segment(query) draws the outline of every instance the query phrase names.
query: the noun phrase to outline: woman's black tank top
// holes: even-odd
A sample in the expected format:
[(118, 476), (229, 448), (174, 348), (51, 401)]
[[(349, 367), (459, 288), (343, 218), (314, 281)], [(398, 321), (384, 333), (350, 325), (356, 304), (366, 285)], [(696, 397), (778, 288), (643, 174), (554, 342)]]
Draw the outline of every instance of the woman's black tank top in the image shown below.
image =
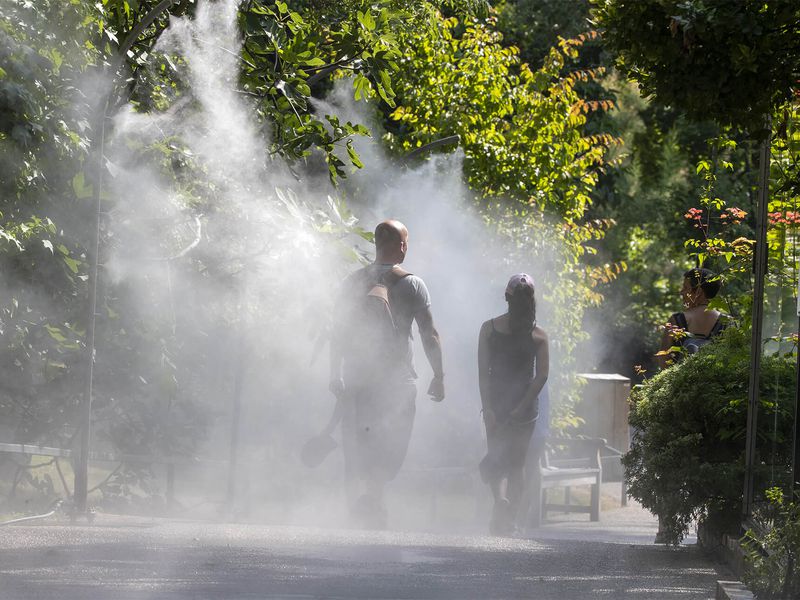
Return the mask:
[[(534, 376), (536, 349), (536, 345), (530, 333), (523, 335), (498, 332), (492, 319), (492, 329), (489, 339), (489, 385), (491, 407), (498, 420), (504, 420), (523, 398)], [(536, 403), (533, 403), (528, 414), (521, 417), (518, 421), (528, 421), (534, 419), (538, 411)]]

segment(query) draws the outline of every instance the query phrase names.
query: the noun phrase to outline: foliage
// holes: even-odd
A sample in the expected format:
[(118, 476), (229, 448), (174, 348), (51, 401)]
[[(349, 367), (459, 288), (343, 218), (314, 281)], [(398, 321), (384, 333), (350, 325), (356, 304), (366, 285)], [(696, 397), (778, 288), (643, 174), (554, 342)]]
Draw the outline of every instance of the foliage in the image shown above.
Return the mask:
[[(0, 266), (3, 300), (0, 306), (1, 417), (4, 440), (71, 448), (78, 430), (77, 407), (84, 391), (86, 364), (86, 298), (93, 215), (94, 165), (89, 151), (98, 146), (110, 116), (129, 101), (139, 112), (164, 112), (189, 95), (180, 80), (185, 63), (158, 50), (157, 43), (171, 16), (192, 15), (194, 1), (175, 2), (107, 0), (95, 3), (45, 1), (34, 3), (13, 0), (0, 8), (0, 54), (0, 162)], [(94, 438), (99, 448), (129, 453), (192, 454), (209, 424), (209, 407), (197, 401), (211, 384), (202, 366), (215, 358), (183, 352), (187, 348), (207, 349), (207, 334), (187, 314), (219, 321), (221, 311), (199, 293), (191, 298), (166, 297), (186, 309), (177, 315), (160, 288), (160, 276), (141, 282), (154, 301), (143, 307), (140, 288), (112, 281), (102, 270), (97, 320), (98, 347), (94, 377)], [(374, 5), (368, 4), (352, 30), (320, 39), (320, 29), (277, 2), (268, 6), (275, 21), (264, 29), (284, 30), (283, 45), (259, 58), (278, 85), (280, 76), (314, 59), (302, 54), (309, 47), (322, 57), (355, 50), (340, 39), (359, 40), (362, 55), (391, 35), (386, 28), (399, 22), (378, 16), (375, 28), (368, 27)], [(203, 210), (213, 209), (219, 190), (208, 180), (206, 167), (176, 138), (146, 144), (128, 138), (130, 158), (139, 164), (157, 164), (176, 197), (182, 198), (185, 220), (194, 224)], [(328, 232), (333, 241), (359, 230), (344, 208), (330, 203), (307, 226)], [(333, 114), (326, 119), (327, 132), (311, 141), (326, 151), (335, 141), (366, 133), (362, 125), (340, 124)], [(199, 287), (218, 266), (189, 257), (170, 266), (173, 276), (193, 279)], [(172, 254), (176, 229), (161, 232), (161, 243), (139, 257), (137, 269)], [(104, 219), (101, 246), (104, 258), (119, 251), (119, 235)], [(271, 126), (293, 117), (296, 106), (275, 104), (262, 113)], [(284, 206), (287, 214), (299, 214), (296, 197), (277, 191), (275, 204)], [(374, 61), (364, 61), (377, 82), (384, 79)], [(256, 76), (243, 62), (242, 89)], [(104, 210), (112, 206), (107, 187), (100, 190)], [(102, 95), (111, 94), (106, 112), (102, 110)], [(319, 39), (328, 45), (320, 49), (313, 45)], [(302, 116), (310, 119), (311, 109), (306, 106)], [(106, 75), (120, 74), (112, 84)], [(107, 158), (120, 149), (107, 148)], [(281, 154), (291, 159), (290, 149)]]
[(770, 192), (768, 208), (768, 237), (769, 257), (768, 272), (774, 285), (792, 287), (796, 283), (798, 255), (797, 245), (798, 225), (800, 225), (800, 177), (800, 102), (796, 101), (780, 109), (775, 116), (775, 131), (770, 148)]
[[(393, 76), (401, 55), (398, 39), (399, 33), (420, 27), (435, 4), (422, 0), (412, 2), (352, 0), (336, 3), (307, 3), (298, 10), (292, 10), (286, 2), (260, 0), (248, 0), (240, 8), (240, 24), (244, 40), (241, 77), (242, 93), (256, 99), (260, 120), (269, 123), (272, 140), (270, 153), (279, 155), (291, 162), (308, 159), (315, 150), (322, 152), (332, 181), (344, 176), (345, 161), (358, 169), (364, 166), (352, 143), (353, 136), (369, 136), (369, 130), (361, 124), (341, 123), (337, 115), (326, 115), (321, 119), (312, 109), (310, 101), (316, 90), (318, 97), (329, 74), (346, 72), (350, 75), (356, 100), (377, 96), (390, 107), (394, 106)], [(458, 5), (459, 12), (480, 13), (484, 4), (479, 0)], [(460, 4), (442, 0), (444, 6)], [(346, 152), (344, 161), (339, 155)]]
[(101, 498), (100, 502), (106, 511), (127, 514), (145, 514), (150, 515), (176, 508), (169, 506), (163, 493), (155, 483), (157, 479), (154, 467), (122, 463), (108, 475), (99, 487)]
[[(702, 351), (663, 371), (633, 391), (630, 422), (635, 431), (631, 449), (623, 458), (631, 495), (661, 518), (669, 542), (678, 543), (694, 519), (698, 519), (714, 533), (735, 532), (741, 507), (749, 368), (749, 346), (747, 332), (730, 327), (718, 340), (706, 346)], [(779, 477), (788, 471), (791, 452), (792, 428), (794, 360), (791, 356), (764, 355), (762, 369), (758, 436), (764, 446), (771, 443), (775, 449), (774, 458), (762, 453), (760, 459), (765, 467), (769, 461), (777, 466)]]
[(498, 29), (502, 32), (507, 44), (519, 48), (521, 60), (535, 67), (539, 66), (548, 55), (551, 48), (557, 45), (559, 38), (570, 39), (590, 30), (589, 18), (589, 0), (504, 0), (495, 3)]
[(800, 504), (786, 499), (781, 488), (771, 488), (765, 492), (770, 504), (758, 516), (760, 522), (765, 524), (768, 529), (764, 534), (748, 529), (742, 543), (748, 555), (743, 580), (759, 599), (772, 600), (795, 598), (800, 597), (800, 570), (798, 563), (800, 559)]
[(748, 318), (747, 311), (751, 294), (750, 272), (752, 264), (755, 240), (751, 239), (753, 235), (753, 219), (748, 212), (736, 206), (730, 206), (719, 194), (719, 182), (726, 174), (729, 178), (741, 159), (737, 143), (724, 135), (708, 141), (709, 155), (699, 158), (695, 171), (704, 183), (699, 190), (698, 206), (691, 207), (682, 216), (692, 229), (684, 243), (687, 257), (692, 264), (711, 269), (717, 274), (726, 291), (709, 302), (709, 307), (735, 317)]
[(72, 29), (81, 28), (90, 14), (80, 3), (44, 2), (36, 3), (10, 2), (3, 6), (0, 22), (2, 65), (0, 72), (0, 236), (0, 282), (4, 292), (0, 309), (0, 381), (0, 409), (3, 423), (28, 440), (55, 443), (64, 439), (62, 425), (71, 418), (76, 402), (75, 384), (65, 375), (81, 361), (83, 325), (79, 289), (85, 276), (81, 271), (83, 240), (66, 236), (63, 229), (83, 216), (72, 190), (71, 181), (88, 151), (88, 110), (81, 103), (76, 81), (84, 74), (87, 63), (96, 57), (95, 48), (61, 39), (54, 33), (47, 33), (54, 22)]
[[(694, 170), (699, 160), (708, 158), (707, 140), (721, 134), (718, 126), (711, 122), (694, 122), (687, 119), (678, 107), (669, 107), (643, 98), (637, 86), (625, 80), (614, 68), (597, 80), (579, 83), (578, 92), (613, 101), (614, 110), (589, 113), (584, 130), (610, 133), (623, 141), (606, 157), (607, 164), (591, 194), (592, 201), (587, 213), (592, 219), (614, 223), (598, 246), (598, 255), (584, 257), (584, 262), (597, 267), (619, 264), (628, 266), (608, 283), (599, 283), (604, 302), (588, 307), (582, 325), (593, 338), (579, 348), (591, 365), (603, 372), (616, 372), (638, 379), (633, 365), (643, 365), (646, 371), (655, 368), (654, 354), (659, 338), (657, 327), (674, 311), (681, 273), (694, 264), (682, 245), (688, 230), (680, 217), (701, 198), (704, 181)], [(511, 0), (497, 4), (498, 26), (506, 40), (519, 45), (521, 59), (537, 66), (543, 62), (549, 42), (564, 28), (576, 35), (589, 27), (589, 3), (581, 0), (560, 2)], [(735, 205), (749, 205), (752, 171), (749, 167), (747, 144), (741, 144), (731, 159), (735, 170), (719, 172), (716, 186), (718, 193)], [(611, 66), (613, 62), (596, 41), (589, 39), (582, 49), (578, 64)]]
[[(615, 70), (602, 80), (604, 89), (614, 101), (616, 109), (604, 115), (602, 125), (624, 141), (615, 152), (617, 160), (599, 180), (589, 213), (594, 218), (613, 219), (615, 226), (609, 230), (595, 260), (602, 262), (623, 261), (629, 268), (613, 282), (601, 287), (605, 300), (600, 306), (591, 310), (588, 322), (594, 337), (602, 342), (596, 350), (598, 367), (603, 372), (617, 372), (634, 378), (633, 365), (638, 364), (649, 370), (654, 366), (653, 355), (659, 343), (655, 324), (663, 323), (673, 311), (682, 272), (690, 266), (682, 243), (688, 233), (681, 217), (700, 194), (701, 180), (695, 173), (694, 165), (705, 151), (705, 140), (717, 130), (712, 126), (688, 122), (675, 110), (662, 107), (641, 97), (636, 86), (623, 80)], [(659, 215), (659, 218), (645, 218), (644, 215)]]
[[(767, 116), (773, 114), (773, 144), (785, 137), (791, 113), (782, 107), (794, 95), (798, 76), (797, 44), (798, 10), (795, 2), (781, 1), (759, 3), (656, 0), (632, 3), (609, 0), (596, 0), (593, 13), (607, 49), (616, 55), (621, 72), (637, 83), (645, 95), (651, 97), (648, 112), (678, 115), (685, 112), (694, 122), (683, 119), (671, 130), (686, 142), (694, 139), (693, 148), (674, 145), (675, 137), (654, 147), (681, 149), (681, 163), (671, 170), (673, 181), (682, 183), (683, 195), (659, 197), (660, 188), (642, 177), (636, 190), (650, 206), (659, 206), (675, 218), (656, 223), (648, 220), (632, 229), (619, 217), (621, 228), (608, 236), (609, 251), (636, 254), (627, 258), (630, 270), (619, 283), (635, 285), (644, 297), (627, 311), (628, 302), (612, 289), (607, 293), (611, 315), (635, 314), (637, 323), (663, 322), (669, 302), (663, 291), (675, 294), (682, 270), (709, 256), (703, 249), (698, 227), (687, 237), (679, 218), (690, 208), (706, 209), (696, 204), (700, 198), (723, 199), (727, 206), (743, 208), (749, 218), (720, 237), (718, 230), (711, 236), (719, 246), (712, 248), (709, 266), (727, 271), (724, 291), (729, 301), (745, 310), (751, 285), (744, 264), (746, 245), (731, 248), (730, 242), (754, 238), (756, 148), (740, 134), (763, 136)], [(781, 291), (780, 273), (794, 267), (789, 254), (795, 242), (783, 245), (779, 231), (770, 229), (770, 260), (767, 314), (788, 314), (787, 285)], [(615, 192), (625, 189), (627, 176), (614, 174), (614, 189), (608, 195), (611, 205), (618, 203)], [(721, 148), (712, 143), (706, 151), (696, 145), (723, 137), (736, 142), (737, 148)], [(642, 339), (641, 326), (633, 323), (626, 325), (624, 339)], [(784, 189), (794, 177), (777, 178), (773, 167), (771, 190)], [(634, 161), (646, 150), (623, 134)], [(639, 140), (656, 142), (665, 131), (662, 127), (648, 130), (648, 136), (639, 135)], [(711, 172), (702, 167), (705, 161), (713, 171), (715, 196), (704, 193)], [(670, 165), (662, 159), (647, 165), (653, 174)], [(690, 237), (689, 255), (676, 242)], [(629, 247), (626, 231), (634, 233)], [(649, 281), (644, 287), (631, 279)], [(713, 124), (734, 126), (728, 131)], [(713, 219), (721, 216), (712, 205)], [(653, 248), (664, 253), (661, 257), (652, 253)], [(597, 206), (609, 205), (600, 198)], [(701, 171), (694, 175), (695, 164)], [(634, 209), (628, 215), (639, 215)]]
[(273, 151), (293, 160), (309, 156), (311, 146), (323, 150), (332, 180), (344, 175), (343, 162), (335, 152), (336, 146), (344, 143), (351, 163), (357, 167), (363, 166), (349, 139), (354, 135), (369, 135), (365, 127), (348, 123), (342, 125), (334, 115), (327, 115), (325, 121), (317, 119), (310, 110), (311, 83), (324, 73), (339, 69), (352, 70), (356, 99), (373, 90), (390, 105), (394, 95), (390, 75), (395, 68), (399, 52), (393, 31), (409, 14), (390, 7), (390, 2), (360, 3), (358, 9), (346, 14), (337, 11), (337, 18), (310, 21), (281, 2), (269, 3), (258, 0), (250, 0), (242, 7), (240, 20), (244, 38), (242, 78), (242, 91), (257, 98), (260, 117), (272, 124)]
[[(239, 22), (244, 44), (240, 59), (240, 93), (253, 100), (258, 119), (266, 124), (272, 138), (270, 152), (291, 162), (308, 159), (314, 149), (322, 152), (333, 181), (344, 175), (341, 153), (346, 153), (346, 161), (358, 168), (363, 166), (352, 145), (352, 136), (370, 135), (363, 125), (340, 123), (335, 114), (317, 118), (310, 101), (315, 91), (324, 91), (324, 82), (331, 73), (342, 70), (352, 73), (356, 99), (375, 93), (391, 105), (393, 94), (391, 76), (399, 57), (395, 32), (414, 26), (416, 17), (428, 10), (429, 3), (422, 0), (412, 2), (351, 0), (341, 3), (297, 3), (296, 11), (285, 2), (266, 0), (246, 0), (239, 8)], [(168, 21), (167, 16), (193, 12), (195, 0), (185, 0), (169, 7), (134, 41), (126, 63), (132, 77), (128, 78), (129, 94), (118, 94), (118, 100), (124, 103), (130, 96), (141, 110), (167, 110), (182, 94), (181, 82), (183, 67), (179, 57), (164, 55), (155, 44)], [(103, 13), (107, 20), (99, 25), (114, 40), (128, 40), (138, 21), (160, 4), (154, 1), (130, 3), (124, 0), (106, 0), (107, 8)], [(478, 11), (480, 2), (473, 2), (460, 9)], [(109, 45), (107, 53), (112, 54), (117, 49)]]
[(794, 0), (772, 0), (765, 2), (731, 2), (727, 0), (644, 0), (637, 2), (618, 0), (595, 0), (594, 18), (602, 31), (605, 45), (617, 55), (619, 68), (641, 86), (645, 95), (654, 95), (662, 104), (677, 106), (699, 119), (711, 119), (740, 127), (754, 134), (764, 130), (764, 120), (775, 108), (790, 99), (800, 74), (800, 53), (797, 48), (800, 37), (800, 8)]
[(518, 51), (512, 47), (504, 47), (499, 33), (490, 25), (466, 21), (462, 35), (454, 35), (459, 23), (456, 19), (441, 20), (438, 32), (414, 45), (414, 51), (403, 58), (397, 84), (399, 105), (390, 118), (401, 127), (389, 137), (389, 142), (407, 151), (443, 137), (458, 135), (465, 154), (465, 174), (471, 187), (487, 197), (505, 197), (556, 214), (570, 222), (580, 220), (590, 200), (589, 192), (596, 183), (599, 170), (604, 166), (604, 153), (617, 140), (607, 135), (585, 136), (581, 130), (589, 111), (612, 106), (583, 100), (576, 91), (576, 84), (597, 76), (593, 71), (581, 71), (560, 77), (566, 62), (576, 57), (584, 39), (564, 40), (551, 50), (543, 67), (535, 72), (519, 62)]
[[(695, 231), (684, 244), (693, 263), (707, 266), (719, 273), (727, 289), (726, 299), (714, 299), (710, 306), (732, 314), (747, 313), (751, 294), (751, 267), (753, 256), (753, 217), (738, 207), (730, 206), (722, 196), (736, 193), (734, 189), (718, 190), (718, 184), (725, 171), (732, 173), (741, 160), (737, 142), (725, 136), (709, 140), (709, 155), (699, 160), (695, 171), (704, 179), (698, 206), (689, 209), (683, 216)], [(766, 329), (779, 349), (783, 343), (793, 344), (791, 333), (795, 330), (794, 312), (798, 266), (797, 207), (799, 199), (794, 177), (800, 156), (798, 142), (796, 105), (788, 105), (779, 112), (782, 122), (776, 126), (770, 147), (770, 162), (767, 234), (767, 265), (765, 308), (767, 315)]]
[[(607, 167), (606, 152), (619, 141), (606, 133), (586, 134), (587, 113), (613, 108), (611, 103), (587, 100), (577, 92), (578, 85), (596, 78), (600, 71), (578, 70), (569, 73), (569, 66), (590, 34), (571, 40), (561, 40), (548, 53), (541, 68), (534, 70), (520, 61), (518, 49), (506, 46), (493, 18), (483, 21), (437, 16), (430, 27), (404, 39), (405, 52), (395, 79), (396, 108), (388, 114), (386, 141), (397, 152), (408, 152), (445, 137), (457, 135), (464, 155), (464, 177), (475, 195), (477, 208), (509, 249), (509, 261), (535, 259), (544, 265), (545, 300), (554, 308), (551, 329), (553, 360), (561, 367), (554, 373), (556, 397), (572, 399), (578, 390), (573, 379), (574, 349), (581, 336), (583, 309), (600, 298), (594, 287), (615, 277), (625, 266), (605, 263), (589, 269), (582, 260), (596, 251), (593, 246), (611, 225), (608, 221), (584, 219), (599, 174)], [(571, 402), (556, 403), (562, 411), (558, 418), (567, 419)]]

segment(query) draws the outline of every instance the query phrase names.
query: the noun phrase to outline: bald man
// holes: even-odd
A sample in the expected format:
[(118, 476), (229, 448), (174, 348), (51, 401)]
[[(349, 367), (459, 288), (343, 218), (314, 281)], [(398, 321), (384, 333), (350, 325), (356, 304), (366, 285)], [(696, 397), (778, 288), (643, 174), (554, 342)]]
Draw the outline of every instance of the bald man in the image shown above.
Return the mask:
[[(444, 378), (440, 340), (433, 321), (428, 290), (422, 279), (399, 268), (407, 253), (409, 236), (407, 228), (398, 220), (387, 220), (377, 225), (375, 232), (376, 259), (372, 264), (357, 271), (345, 279), (338, 301), (331, 345), (331, 391), (341, 400), (343, 443), (349, 508), (360, 525), (370, 528), (385, 528), (387, 519), (384, 497), (385, 485), (397, 475), (406, 456), (415, 414), (416, 382), (411, 342), (412, 324), (416, 320), (424, 352), (434, 373), (427, 392), (433, 401), (444, 399)], [(363, 299), (379, 284), (385, 286), (394, 326), (389, 344), (365, 351), (355, 348), (364, 340), (375, 339), (375, 331), (364, 331), (365, 323), (371, 323), (367, 315), (359, 314), (364, 309)]]

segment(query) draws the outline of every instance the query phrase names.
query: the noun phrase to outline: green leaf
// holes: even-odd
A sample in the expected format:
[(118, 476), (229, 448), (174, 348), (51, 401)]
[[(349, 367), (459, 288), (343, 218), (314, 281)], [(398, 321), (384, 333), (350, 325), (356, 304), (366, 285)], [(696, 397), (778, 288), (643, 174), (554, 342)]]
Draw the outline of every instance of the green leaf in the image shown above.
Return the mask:
[(295, 90), (304, 96), (309, 97), (311, 93), (310, 87), (303, 81), (298, 80), (295, 84)]
[(358, 154), (354, 148), (352, 144), (352, 140), (348, 140), (346, 145), (348, 154), (353, 165), (359, 168), (363, 168), (364, 166)]
[(58, 72), (60, 68), (63, 63), (63, 55), (57, 50), (53, 49), (49, 55), (53, 65), (55, 71)]
[(63, 334), (60, 328), (56, 327), (46, 324), (44, 327), (50, 336), (56, 341), (60, 343), (62, 342), (66, 342), (67, 338)]
[(715, 298), (709, 301), (708, 308), (721, 311), (721, 312), (725, 312), (729, 310), (727, 304), (724, 299), (719, 297), (715, 297)]
[(376, 25), (373, 15), (369, 12), (363, 13), (359, 11), (357, 13), (357, 19), (360, 24), (368, 31), (375, 31)]
[(91, 198), (93, 195), (93, 188), (91, 185), (87, 185), (83, 171), (79, 171), (72, 179), (72, 187), (76, 198), (81, 199)]
[(369, 90), (371, 85), (369, 79), (360, 73), (355, 76), (353, 83), (354, 93), (354, 100), (368, 99), (369, 95)]
[(79, 266), (81, 263), (80, 261), (73, 259), (67, 256), (64, 256), (63, 259), (65, 263), (71, 272), (75, 274), (79, 273)]
[(383, 85), (379, 84), (376, 84), (376, 88), (380, 97), (384, 100), (385, 103), (391, 107), (394, 107), (395, 105), (394, 101), (387, 92)]

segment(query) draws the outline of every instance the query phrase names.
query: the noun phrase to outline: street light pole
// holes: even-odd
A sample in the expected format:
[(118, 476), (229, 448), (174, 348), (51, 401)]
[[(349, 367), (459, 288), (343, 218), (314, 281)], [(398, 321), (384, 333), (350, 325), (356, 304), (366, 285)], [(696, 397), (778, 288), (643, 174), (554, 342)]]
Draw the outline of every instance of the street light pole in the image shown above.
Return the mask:
[(745, 463), (745, 476), (742, 507), (743, 521), (747, 521), (752, 515), (754, 502), (757, 425), (757, 420), (759, 405), (759, 386), (761, 361), (764, 291), (764, 284), (767, 268), (767, 225), (769, 189), (770, 138), (768, 132), (760, 147), (759, 170), (759, 184), (756, 215), (756, 243), (754, 255), (754, 289), (753, 293), (750, 374), (748, 393), (748, 400)]
[(95, 335), (97, 292), (98, 288), (102, 189), (105, 170), (104, 155), (108, 114), (119, 78), (129, 52), (144, 31), (178, 0), (163, 0), (133, 27), (111, 60), (111, 65), (104, 70), (103, 77), (108, 78), (107, 85), (100, 100), (96, 126), (94, 130), (93, 148), (95, 152), (95, 171), (93, 179), (93, 215), (90, 266), (88, 277), (88, 315), (86, 337), (86, 366), (83, 396), (80, 403), (79, 416), (80, 439), (77, 463), (74, 468), (74, 506), (76, 515), (87, 513), (88, 486), (88, 462), (91, 443), (93, 386), (93, 374), (95, 359)]
[[(800, 339), (798, 339), (796, 350), (797, 354), (795, 386), (794, 424), (792, 446), (793, 446), (792, 461), (792, 470), (791, 489), (792, 493), (800, 491)], [(798, 279), (797, 298), (797, 314), (798, 334), (800, 337), (800, 279)]]
[(93, 372), (95, 360), (95, 332), (99, 264), (101, 204), (103, 180), (105, 168), (103, 162), (105, 139), (105, 130), (110, 93), (107, 93), (102, 103), (98, 116), (97, 135), (95, 147), (95, 173), (93, 179), (92, 201), (93, 223), (90, 260), (88, 300), (88, 308), (86, 338), (86, 359), (87, 363), (85, 375), (84, 393), (80, 403), (79, 420), (80, 434), (78, 460), (74, 470), (74, 514), (87, 514), (88, 482), (88, 462), (91, 442), (93, 385)]

